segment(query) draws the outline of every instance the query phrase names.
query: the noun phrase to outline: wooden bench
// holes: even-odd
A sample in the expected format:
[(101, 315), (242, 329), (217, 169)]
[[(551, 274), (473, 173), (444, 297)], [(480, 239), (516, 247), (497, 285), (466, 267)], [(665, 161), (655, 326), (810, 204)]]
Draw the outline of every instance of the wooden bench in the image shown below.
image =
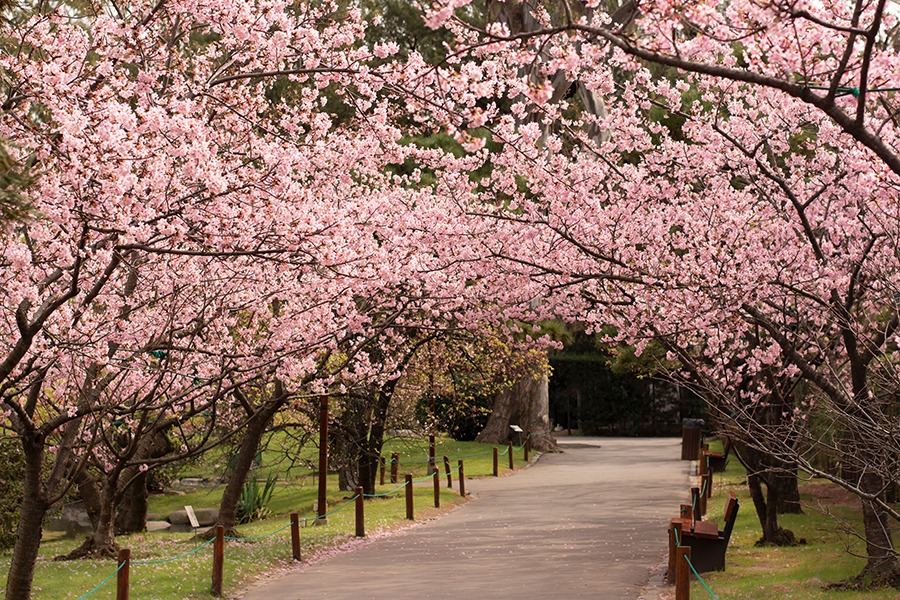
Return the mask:
[(700, 520), (693, 514), (688, 518), (676, 518), (671, 520), (670, 527), (669, 569), (670, 577), (674, 576), (675, 549), (676, 545), (691, 546), (691, 561), (697, 572), (720, 571), (725, 570), (725, 554), (731, 535), (737, 515), (739, 504), (734, 492), (730, 492), (725, 509), (724, 527), (721, 531), (714, 522)]
[(715, 472), (719, 473), (723, 472), (726, 466), (731, 447), (730, 438), (725, 437), (723, 441), (723, 452), (707, 452), (709, 459), (709, 465)]

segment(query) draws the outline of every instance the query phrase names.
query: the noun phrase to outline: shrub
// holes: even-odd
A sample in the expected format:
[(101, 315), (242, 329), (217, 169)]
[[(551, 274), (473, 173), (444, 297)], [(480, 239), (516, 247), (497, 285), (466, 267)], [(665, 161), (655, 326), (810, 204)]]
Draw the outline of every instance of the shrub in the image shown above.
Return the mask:
[(270, 473), (263, 487), (260, 487), (259, 482), (254, 478), (248, 479), (243, 486), (237, 509), (237, 519), (239, 524), (243, 524), (267, 518), (271, 513), (269, 506), (278, 476)]

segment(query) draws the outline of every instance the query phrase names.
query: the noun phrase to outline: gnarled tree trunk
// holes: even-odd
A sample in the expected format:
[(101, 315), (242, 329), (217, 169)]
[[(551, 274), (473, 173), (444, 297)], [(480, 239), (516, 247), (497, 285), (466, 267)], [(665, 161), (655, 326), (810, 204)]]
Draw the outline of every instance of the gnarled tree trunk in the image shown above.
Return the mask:
[(556, 450), (557, 445), (550, 433), (548, 381), (547, 373), (538, 378), (526, 377), (508, 389), (496, 395), (488, 422), (476, 439), (480, 442), (500, 444), (516, 440), (511, 426), (516, 425), (522, 429), (525, 435), (530, 436), (532, 448), (542, 451)]

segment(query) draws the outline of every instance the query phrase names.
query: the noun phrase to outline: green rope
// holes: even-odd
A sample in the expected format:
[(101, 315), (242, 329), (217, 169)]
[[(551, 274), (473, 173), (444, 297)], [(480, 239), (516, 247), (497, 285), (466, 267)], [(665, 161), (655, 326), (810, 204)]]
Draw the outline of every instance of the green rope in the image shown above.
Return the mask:
[(224, 536), (225, 539), (232, 541), (249, 541), (267, 538), (275, 535), (291, 527), (290, 521), (288, 524), (272, 532), (265, 534), (256, 536), (242, 537)]
[(174, 557), (164, 559), (141, 561), (132, 561), (132, 565), (153, 565), (166, 563), (181, 559), (196, 553), (203, 548), (209, 545), (215, 541), (214, 537), (192, 550)]
[(692, 563), (689, 557), (685, 553), (684, 557), (694, 574), (712, 598), (719, 600), (699, 574)]
[(385, 497), (393, 494), (405, 488), (407, 484), (406, 483), (390, 491), (382, 493), (374, 494), (364, 494), (364, 497), (368, 498), (381, 497)]
[(432, 481), (434, 477), (434, 475), (429, 475), (422, 478), (413, 480), (415, 484), (416, 483), (419, 483), (428, 481)]
[(673, 530), (675, 534), (676, 546), (676, 547), (680, 547), (681, 545), (679, 530), (675, 527)]
[(303, 521), (307, 522), (310, 520), (314, 521), (316, 520), (323, 519), (330, 515), (340, 511), (347, 506), (353, 503), (360, 495), (355, 495), (346, 502), (338, 507), (332, 510), (327, 512), (320, 516), (317, 516), (312, 519), (304, 518)]
[(82, 600), (89, 597), (96, 592), (112, 579), (125, 566), (125, 561), (119, 564), (116, 570), (112, 573), (98, 585), (93, 589), (85, 594), (79, 597), (78, 600)]

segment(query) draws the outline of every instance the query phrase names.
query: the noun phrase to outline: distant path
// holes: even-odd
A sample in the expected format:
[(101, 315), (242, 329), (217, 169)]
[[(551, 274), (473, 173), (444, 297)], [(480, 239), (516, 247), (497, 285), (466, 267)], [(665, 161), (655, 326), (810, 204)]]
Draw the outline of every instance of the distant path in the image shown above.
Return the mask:
[(675, 515), (687, 489), (687, 462), (680, 461), (680, 440), (669, 438), (560, 438), (561, 454), (544, 454), (535, 465), (512, 476), (466, 481), (476, 499), (438, 519), (400, 532), (324, 562), (299, 568), (277, 579), (258, 582), (246, 591), (245, 600), (295, 600), (316, 598), (398, 600), (444, 599), (509, 600), (517, 598), (564, 599), (635, 599), (650, 577), (650, 569), (664, 563), (667, 519)]

